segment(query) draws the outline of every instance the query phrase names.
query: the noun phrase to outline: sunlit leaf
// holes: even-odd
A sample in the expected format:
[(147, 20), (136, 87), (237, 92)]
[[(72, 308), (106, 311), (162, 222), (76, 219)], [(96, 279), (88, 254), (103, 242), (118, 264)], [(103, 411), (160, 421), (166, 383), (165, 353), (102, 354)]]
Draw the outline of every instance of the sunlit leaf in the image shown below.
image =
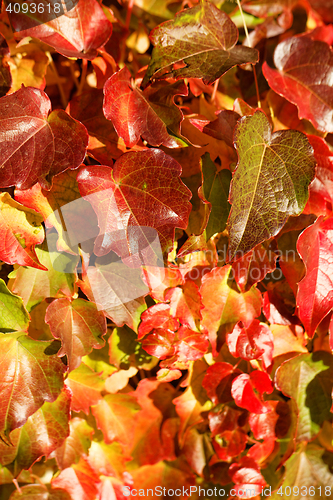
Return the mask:
[(125, 67), (110, 77), (104, 87), (104, 99), (103, 110), (106, 118), (112, 122), (118, 134), (124, 141), (127, 147), (133, 147), (141, 137), (152, 146), (158, 146), (162, 144), (169, 148), (180, 147), (184, 142), (177, 140), (177, 136), (181, 136), (180, 131), (180, 123), (183, 118), (181, 110), (174, 104), (175, 95), (187, 95), (187, 88), (184, 82), (177, 82), (171, 85), (159, 82), (154, 84), (142, 92), (131, 81), (130, 71)]
[(16, 263), (22, 265), (45, 270), (45, 267), (39, 262), (35, 252), (35, 246), (43, 242), (44, 238), (44, 230), (42, 226), (42, 217), (33, 210), (27, 208), (13, 200), (8, 193), (0, 193), (0, 228), (2, 236), (0, 244), (0, 256), (3, 261), (12, 264)]
[(4, 281), (0, 278), (0, 331), (4, 333), (12, 331), (16, 331), (27, 330), (30, 319), (27, 311), (24, 306), (22, 299), (18, 296), (13, 294), (7, 287)]
[(74, 169), (78, 167), (85, 157), (86, 148), (88, 144), (88, 135), (84, 126), (72, 118), (62, 110), (55, 110), (51, 113), (51, 102), (49, 98), (43, 91), (29, 87), (24, 87), (10, 95), (5, 96), (0, 99), (0, 121), (1, 125), (0, 138), (0, 152), (1, 162), (0, 187), (6, 187), (15, 185), (21, 189), (29, 188), (39, 181), (44, 188), (50, 188), (50, 183), (53, 176), (69, 168)]
[(46, 402), (53, 402), (59, 395), (63, 386), (63, 374), (65, 370), (65, 366), (57, 355), (59, 347), (58, 342), (50, 342), (36, 341), (21, 332), (10, 334), (0, 334), (1, 349), (4, 354), (1, 360), (1, 371), (3, 378), (1, 383), (2, 403), (0, 414), (0, 432), (7, 436), (14, 429), (23, 425), (29, 417), (34, 413)]
[(320, 40), (312, 40), (311, 34), (290, 38), (281, 42), (276, 48), (274, 54), (274, 63), (277, 69), (273, 69), (264, 61), (263, 72), (270, 86), (274, 91), (283, 96), (298, 107), (300, 118), (307, 118), (319, 131), (328, 132), (333, 132), (333, 92), (331, 84), (333, 73), (333, 55), (331, 47), (325, 42)]
[(233, 380), (231, 391), (233, 397), (237, 405), (248, 410), (252, 413), (262, 414), (270, 412), (271, 410), (270, 406), (264, 402), (262, 398), (264, 393), (270, 394), (274, 388), (272, 382), (267, 373), (257, 370), (249, 374), (245, 373), (240, 375)]
[(301, 354), (281, 364), (276, 374), (276, 385), (285, 395), (294, 399), (298, 408), (297, 420), (298, 420), (296, 440), (298, 442), (310, 441), (317, 435), (324, 420), (333, 420), (330, 413), (331, 403), (331, 396), (333, 365), (333, 357), (328, 353), (319, 351), (315, 353), (309, 353)]
[(235, 134), (235, 142), (239, 158), (238, 166), (232, 181), (230, 195), (230, 202), (232, 206), (228, 223), (230, 232), (230, 257), (234, 257), (238, 253), (240, 258), (260, 243), (276, 235), (282, 227), (290, 215), (297, 215), (301, 213), (305, 206), (308, 196), (308, 187), (315, 174), (315, 160), (312, 154), (312, 149), (305, 135), (300, 132), (290, 130), (271, 133), (271, 128), (266, 115), (258, 109), (253, 116), (242, 118), (238, 123)]

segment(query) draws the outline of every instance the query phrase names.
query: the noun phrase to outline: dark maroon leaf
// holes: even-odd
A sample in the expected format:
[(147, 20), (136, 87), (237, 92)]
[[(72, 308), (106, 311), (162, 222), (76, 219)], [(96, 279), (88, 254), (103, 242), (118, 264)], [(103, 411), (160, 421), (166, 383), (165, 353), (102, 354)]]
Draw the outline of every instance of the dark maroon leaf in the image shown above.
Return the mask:
[(232, 381), (236, 378), (239, 373), (241, 373), (239, 369), (236, 368), (230, 364), (225, 362), (217, 362), (208, 368), (202, 383), (202, 385), (207, 392), (208, 396), (213, 402), (215, 404), (226, 402), (231, 400), (231, 393), (230, 393)]
[(0, 156), (1, 160), (0, 179), (0, 187), (6, 187), (15, 185), (21, 189), (29, 188), (39, 181), (43, 188), (49, 189), (52, 177), (69, 168), (76, 169), (84, 159), (89, 137), (84, 126), (72, 118), (62, 110), (56, 110), (51, 113), (51, 103), (48, 97), (43, 91), (29, 87), (23, 87), (16, 92), (0, 99)]
[[(238, 38), (238, 30), (229, 17), (210, 2), (203, 2), (196, 6), (178, 13), (173, 20), (167, 21), (158, 26), (152, 31), (150, 38), (154, 46), (151, 60), (142, 85), (146, 87), (151, 79), (167, 76), (178, 78), (203, 78), (204, 83), (209, 84), (213, 82), (231, 68), (239, 64), (258, 62), (258, 55), (257, 50), (242, 46), (235, 46)], [(170, 66), (182, 62), (186, 63), (182, 67), (169, 70)]]

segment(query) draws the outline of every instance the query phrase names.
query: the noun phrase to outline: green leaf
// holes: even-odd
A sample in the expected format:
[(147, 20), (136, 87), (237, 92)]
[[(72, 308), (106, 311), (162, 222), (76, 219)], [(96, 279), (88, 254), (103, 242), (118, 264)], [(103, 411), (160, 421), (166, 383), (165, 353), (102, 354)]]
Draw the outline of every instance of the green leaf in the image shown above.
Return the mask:
[(311, 441), (319, 432), (322, 425), (325, 420), (332, 421), (332, 415), (330, 409), (332, 404), (331, 395), (333, 380), (333, 356), (326, 352), (322, 351), (318, 351), (314, 353), (304, 353), (284, 362), (278, 369), (276, 373), (276, 385), (285, 395), (294, 399), (298, 408), (298, 423), (296, 437), (297, 442)]
[(104, 389), (104, 380), (88, 366), (81, 362), (80, 366), (71, 372), (66, 380), (66, 385), (69, 386), (73, 394), (71, 409), (77, 412), (82, 411), (88, 415), (90, 405), (96, 405), (102, 398), (101, 393)]
[(306, 136), (301, 132), (294, 130), (279, 131), (272, 134), (269, 122), (265, 114), (258, 109), (253, 116), (243, 117), (238, 123), (235, 133), (235, 142), (239, 158), (238, 165), (232, 180), (230, 195), (230, 201), (232, 205), (229, 221), (230, 247), (229, 245), (230, 258), (234, 258), (237, 252), (242, 256), (260, 243), (276, 235), (282, 227), (289, 216), (301, 214), (308, 199), (308, 186), (314, 177), (316, 161), (313, 156), (312, 149)]
[(168, 71), (166, 76), (176, 78), (203, 78), (204, 83), (211, 84), (235, 65), (247, 63), (256, 63), (258, 59), (258, 52), (254, 49), (243, 46), (235, 46), (238, 39), (238, 30), (229, 17), (210, 2), (202, 1), (199, 5), (179, 12), (173, 20), (167, 21), (155, 28), (151, 33), (150, 38), (154, 46), (151, 60), (146, 74), (142, 83), (143, 87), (147, 86), (152, 79), (161, 77), (171, 65), (183, 61), (187, 66)]
[(0, 332), (4, 333), (14, 331), (26, 330), (28, 327), (30, 319), (28, 312), (25, 308), (21, 297), (17, 296), (10, 292), (7, 287), (4, 281), (0, 278)]
[(201, 166), (203, 182), (201, 192), (203, 199), (211, 205), (211, 210), (206, 229), (206, 238), (207, 240), (217, 233), (224, 231), (230, 211), (230, 205), (228, 201), (230, 184), (232, 175), (228, 169), (223, 169), (218, 172), (214, 163), (211, 159), (209, 153), (205, 153), (202, 158)]
[[(286, 471), (282, 483), (279, 484), (280, 492), (286, 492), (286, 487), (290, 487), (293, 494), (287, 497), (291, 500), (299, 498), (306, 500), (321, 500), (324, 498), (330, 498), (332, 494), (333, 482), (333, 476), (330, 470), (329, 465), (326, 460), (323, 449), (313, 444), (309, 444), (301, 447), (297, 452), (293, 454), (285, 464)], [(278, 500), (282, 498), (286, 498), (286, 495), (280, 495), (278, 490), (270, 496), (271, 500)]]
[(137, 341), (137, 336), (134, 331), (125, 325), (124, 327), (114, 328), (109, 340), (110, 352), (110, 363), (117, 367), (119, 369), (123, 369), (128, 370), (132, 366), (146, 369), (150, 369), (152, 363), (155, 364), (155, 360), (141, 347), (141, 343)]
[(4, 433), (7, 437), (12, 430), (23, 425), (31, 415), (37, 411), (45, 402), (52, 402), (56, 400), (60, 393), (63, 386), (63, 374), (66, 368), (57, 354), (59, 347), (59, 342), (47, 342), (34, 340), (20, 332), (9, 334), (0, 334), (0, 349), (2, 353), (0, 364), (1, 379), (0, 384), (0, 391), (2, 399), (0, 415), (0, 433)]

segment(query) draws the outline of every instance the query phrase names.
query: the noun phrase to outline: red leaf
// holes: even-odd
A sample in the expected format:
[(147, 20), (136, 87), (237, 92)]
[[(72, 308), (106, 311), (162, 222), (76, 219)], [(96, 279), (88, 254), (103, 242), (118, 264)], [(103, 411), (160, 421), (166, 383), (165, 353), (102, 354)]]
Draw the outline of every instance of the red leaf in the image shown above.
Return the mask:
[(164, 268), (158, 267), (146, 266), (143, 270), (143, 280), (150, 289), (150, 295), (156, 300), (163, 302), (164, 300), (164, 294), (167, 289), (170, 288), (176, 287), (182, 284), (184, 280), (180, 271), (178, 268), (172, 265), (167, 266), (169, 267)]
[[(87, 167), (80, 172), (77, 179), (82, 196), (90, 201), (97, 214), (100, 230), (100, 234), (95, 243), (95, 255), (100, 256), (106, 255), (111, 249), (121, 256), (127, 256), (137, 255), (139, 238), (142, 237), (139, 247), (147, 248), (146, 237), (138, 228), (141, 226), (155, 229), (160, 237), (162, 252), (171, 249), (175, 227), (186, 229), (190, 208), (189, 200), (191, 195), (179, 178), (181, 167), (177, 162), (160, 150), (152, 149), (146, 151), (126, 153), (117, 160), (112, 170), (108, 167), (102, 166)], [(124, 235), (121, 239), (119, 230), (124, 231)], [(129, 243), (126, 244), (125, 233)], [(125, 249), (121, 245), (130, 247)]]
[(182, 288), (178, 287), (172, 288), (166, 291), (165, 296), (165, 300), (170, 302), (170, 313), (173, 318), (178, 318), (183, 325), (186, 325), (193, 330), (197, 330), (196, 320), (197, 321), (201, 319), (201, 314), (200, 310), (202, 309), (201, 297), (197, 285), (191, 281), (186, 281)]
[(157, 357), (162, 360), (172, 356), (175, 354), (175, 333), (169, 330), (165, 330), (161, 328), (159, 328), (145, 338), (142, 342), (142, 346), (149, 354)]
[(317, 162), (316, 175), (309, 188), (309, 199), (305, 208), (304, 213), (314, 213), (319, 216), (322, 215), (330, 215), (332, 209), (333, 199), (333, 153), (329, 148), (325, 140), (319, 137), (310, 135), (308, 137), (311, 144), (314, 149), (314, 155)]
[(34, 26), (34, 21), (28, 16), (23, 15), (24, 21), (22, 24), (22, 18), (14, 13), (12, 21), (15, 30), (20, 32), (19, 35), (21, 38), (28, 37), (33, 37), (54, 47), (57, 51), (66, 56), (79, 58), (92, 59), (97, 56), (97, 49), (106, 43), (112, 32), (112, 25), (104, 13), (102, 8), (96, 0), (77, 0), (73, 8), (56, 19), (49, 21), (38, 26)]
[(160, 82), (155, 83), (142, 92), (131, 80), (131, 75), (128, 69), (125, 67), (109, 78), (104, 87), (104, 101), (103, 110), (106, 118), (112, 122), (118, 134), (128, 147), (133, 147), (141, 137), (151, 145), (156, 147), (162, 144), (169, 148), (179, 147), (181, 143), (171, 136), (170, 131), (175, 136), (180, 136), (180, 123), (183, 118), (182, 112), (174, 103), (174, 97), (178, 95), (187, 96), (187, 87), (182, 81), (170, 85)]
[(299, 111), (299, 117), (309, 119), (318, 130), (325, 132), (333, 132), (333, 90), (331, 84), (333, 73), (333, 55), (330, 46), (325, 42), (311, 39), (311, 33), (302, 36), (290, 38), (280, 43), (275, 50), (274, 57), (274, 62), (277, 69), (271, 69), (265, 61), (263, 65), (263, 73), (272, 89), (297, 106)]
[(272, 272), (276, 267), (277, 254), (273, 252), (276, 247), (276, 242), (273, 240), (257, 245), (255, 248), (232, 264), (232, 268), (235, 279), (238, 285), (243, 292), (248, 290), (256, 283), (264, 279), (267, 274)]
[(180, 326), (178, 321), (170, 316), (170, 305), (161, 303), (153, 306), (144, 311), (141, 316), (141, 322), (138, 329), (138, 338), (139, 340), (149, 333), (153, 330), (158, 328), (172, 332), (175, 332)]
[(73, 395), (71, 406), (71, 410), (78, 412), (82, 411), (88, 416), (90, 411), (90, 406), (98, 404), (98, 402), (102, 400), (102, 396), (101, 394), (104, 389), (104, 382), (102, 378), (90, 368), (82, 362), (79, 367), (71, 372), (66, 380), (66, 385), (70, 387)]
[(228, 146), (233, 147), (233, 137), (235, 128), (240, 116), (239, 114), (233, 111), (229, 110), (216, 111), (217, 118), (213, 121), (207, 123), (207, 121), (201, 124), (205, 126), (201, 126), (200, 120), (190, 119), (190, 122), (195, 126), (202, 132), (215, 138), (216, 139), (225, 141)]
[(111, 122), (105, 118), (102, 108), (103, 100), (103, 91), (100, 89), (92, 89), (73, 98), (68, 105), (67, 112), (75, 119), (81, 122), (87, 129), (89, 136), (88, 153), (99, 162), (102, 164), (112, 166), (113, 164), (113, 158), (117, 158), (127, 150), (125, 143), (118, 136)]
[(217, 455), (220, 460), (227, 461), (231, 458), (237, 456), (242, 453), (245, 449), (247, 441), (247, 436), (243, 430), (237, 428), (233, 430), (227, 430), (222, 433), (218, 436), (218, 440), (223, 440), (223, 444), (226, 444), (226, 446), (220, 446), (216, 439), (212, 441), (215, 451)]
[(41, 224), (43, 219), (38, 213), (31, 209), (27, 208), (13, 200), (9, 194), (5, 192), (0, 194), (0, 231), (2, 236), (0, 243), (0, 258), (5, 262), (9, 264), (19, 264), (23, 266), (28, 266), (43, 270), (47, 270), (38, 260), (34, 246), (42, 243), (44, 239), (44, 230)]
[(236, 368), (230, 364), (225, 362), (217, 362), (208, 368), (202, 383), (202, 385), (207, 392), (208, 396), (212, 400), (214, 404), (223, 403), (231, 400), (231, 393), (230, 393), (232, 381), (236, 378), (239, 373), (241, 373), (239, 369)]
[(272, 411), (262, 414), (258, 414), (252, 413), (249, 417), (249, 424), (252, 431), (256, 439), (270, 439), (275, 438), (275, 427), (280, 415), (276, 412), (276, 408), (279, 403), (278, 401), (268, 401), (266, 405), (271, 407)]
[(23, 87), (16, 92), (0, 99), (0, 122), (1, 126), (0, 137), (0, 156), (1, 160), (0, 179), (0, 187), (7, 187), (15, 185), (21, 189), (31, 188), (38, 180), (45, 189), (49, 189), (52, 177), (69, 168), (76, 169), (84, 159), (88, 141), (88, 135), (84, 126), (72, 118), (62, 110), (56, 110), (49, 114), (51, 110), (51, 103), (49, 98), (43, 91), (30, 87)]
[(309, 2), (312, 8), (318, 12), (322, 18), (324, 22), (331, 23), (333, 22), (333, 1), (331, 0), (309, 0)]
[(333, 217), (325, 220), (321, 216), (314, 224), (310, 226), (300, 235), (297, 245), (297, 249), (303, 260), (306, 267), (306, 275), (299, 284), (297, 296), (297, 304), (300, 318), (303, 323), (307, 333), (311, 338), (320, 322), (329, 312), (333, 306), (333, 264), (332, 260), (333, 244)]
[(65, 366), (57, 355), (57, 349), (53, 342), (36, 341), (20, 332), (9, 334), (0, 334), (2, 356), (0, 365), (2, 376), (2, 381), (0, 385), (2, 400), (0, 415), (0, 432), (8, 436), (12, 430), (19, 427), (46, 402), (52, 402), (56, 400), (63, 388), (63, 374), (65, 370)]
[[(262, 397), (263, 393), (265, 392), (269, 394), (272, 393), (274, 388), (271, 380), (267, 374), (258, 370), (257, 370), (247, 374), (242, 374), (233, 380), (231, 391), (233, 397), (237, 405), (250, 411), (250, 412), (259, 414), (263, 413), (267, 413), (271, 411), (271, 409), (268, 404), (263, 402)], [(255, 389), (259, 394), (258, 396), (254, 391)]]
[(229, 279), (231, 266), (224, 266), (215, 268), (203, 277), (200, 291), (204, 308), (202, 312), (202, 319), (201, 324), (209, 333), (209, 338), (213, 348), (213, 353), (216, 348), (216, 333), (221, 325), (227, 325), (231, 329), (238, 321), (242, 321), (247, 328), (250, 325), (254, 318), (260, 315), (262, 300), (260, 291), (252, 287), (248, 292), (240, 293), (234, 287), (230, 286)]
[(100, 311), (98, 311), (95, 304), (81, 299), (76, 299), (72, 301), (66, 298), (55, 299), (48, 307), (45, 316), (45, 322), (49, 325), (51, 332), (54, 337), (62, 341), (62, 347), (58, 354), (60, 356), (67, 355), (69, 371), (71, 371), (80, 365), (82, 356), (89, 354), (93, 348), (98, 349), (102, 348), (106, 341), (101, 338), (106, 332), (106, 320), (104, 314)]
[(236, 410), (226, 405), (219, 405), (211, 410), (208, 415), (209, 423), (209, 427), (212, 433), (212, 437), (221, 434), (225, 431), (232, 431), (238, 427), (238, 420), (241, 415), (241, 411)]
[(93, 470), (85, 458), (81, 457), (79, 463), (65, 469), (56, 477), (52, 479), (52, 486), (55, 488), (60, 488), (68, 492), (70, 495), (71, 500), (95, 500), (97, 493), (97, 485), (100, 481), (99, 477)]
[(251, 458), (246, 457), (242, 457), (239, 463), (234, 463), (230, 466), (229, 470), (229, 474), (232, 480), (235, 484), (235, 494), (240, 496), (242, 498), (251, 498), (261, 494), (263, 487), (267, 484), (264, 478), (260, 473), (260, 469), (256, 462)]
[(260, 320), (253, 320), (253, 321), (248, 328), (241, 327), (238, 323), (232, 332), (232, 333), (227, 334), (226, 340), (231, 354), (236, 357), (240, 357), (245, 360), (258, 359), (258, 358), (262, 359), (265, 370), (271, 365), (272, 361), (274, 345), (272, 332), (266, 324), (258, 322)]

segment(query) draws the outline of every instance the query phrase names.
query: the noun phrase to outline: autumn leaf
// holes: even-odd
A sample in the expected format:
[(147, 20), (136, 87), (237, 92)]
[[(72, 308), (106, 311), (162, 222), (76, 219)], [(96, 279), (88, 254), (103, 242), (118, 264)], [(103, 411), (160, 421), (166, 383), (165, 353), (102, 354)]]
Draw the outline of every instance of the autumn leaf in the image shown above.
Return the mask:
[(0, 332), (5, 333), (16, 331), (22, 331), (27, 330), (29, 324), (30, 318), (21, 298), (18, 296), (13, 294), (7, 287), (4, 281), (0, 278)]
[[(155, 229), (160, 237), (162, 251), (168, 251), (172, 245), (175, 226), (185, 229), (190, 211), (189, 199), (191, 194), (179, 178), (181, 171), (180, 164), (156, 148), (139, 152), (129, 152), (119, 158), (112, 169), (104, 166), (92, 167), (86, 167), (80, 172), (77, 179), (82, 196), (91, 203), (97, 215), (100, 229), (100, 234), (95, 243), (95, 255), (100, 256), (106, 255), (111, 249), (121, 256), (132, 256), (138, 244), (138, 238), (143, 238), (139, 246), (146, 245), (146, 234), (141, 234), (140, 226)], [(125, 241), (120, 240), (119, 229), (124, 231), (130, 243), (128, 250), (122, 249), (121, 244), (126, 245)]]
[[(232, 382), (241, 372), (240, 370), (229, 363), (223, 362), (216, 362), (208, 368), (202, 383), (202, 385), (207, 392), (208, 396), (212, 400), (214, 404), (225, 403), (232, 400), (231, 391), (231, 386)], [(227, 428), (224, 430), (231, 430)]]
[(263, 393), (272, 393), (274, 388), (271, 380), (267, 373), (257, 370), (255, 370), (249, 374), (245, 373), (237, 376), (232, 383), (231, 393), (237, 405), (248, 410), (252, 413), (261, 414), (270, 412), (271, 408), (262, 400)]
[(69, 431), (69, 426), (68, 422), (69, 418), (71, 394), (69, 389), (64, 388), (55, 402), (45, 402), (39, 410), (30, 416), (22, 428), (16, 429), (11, 433), (10, 438), (14, 443), (15, 459), (7, 466), (12, 470), (15, 477), (17, 477), (22, 469), (28, 469), (39, 459), (43, 456), (47, 458), (50, 453), (60, 446), (68, 435)]
[(1, 334), (0, 341), (4, 355), (1, 361), (1, 371), (3, 375), (3, 380), (1, 384), (2, 400), (2, 406), (0, 414), (0, 432), (7, 437), (12, 430), (23, 425), (31, 415), (35, 413), (45, 402), (53, 402), (59, 395), (63, 386), (63, 374), (65, 370), (65, 366), (57, 355), (59, 345), (55, 342), (46, 342), (34, 340), (20, 332), (9, 334)]
[(0, 187), (16, 186), (21, 189), (31, 188), (38, 180), (44, 188), (49, 189), (52, 177), (69, 168), (76, 169), (84, 159), (88, 141), (88, 135), (84, 126), (72, 118), (62, 110), (51, 111), (51, 102), (48, 96), (41, 90), (23, 86), (20, 90), (10, 95), (6, 95), (0, 99), (0, 122), (1, 126), (0, 139), (0, 152), (1, 162)]
[(52, 487), (61, 489), (66, 491), (72, 500), (95, 500), (98, 491), (97, 486), (100, 481), (98, 476), (89, 464), (87, 458), (82, 456), (80, 460), (77, 464), (73, 464), (69, 467), (61, 471), (57, 477), (53, 477), (51, 483)]
[(68, 369), (71, 371), (80, 365), (82, 356), (89, 354), (93, 348), (98, 349), (104, 346), (105, 340), (101, 338), (106, 332), (106, 320), (104, 314), (98, 310), (95, 304), (79, 298), (72, 301), (66, 298), (60, 298), (53, 301), (48, 307), (45, 317), (45, 322), (49, 325), (52, 335), (57, 339), (61, 340), (62, 346), (58, 355), (61, 356), (66, 355), (68, 362)]
[(283, 41), (276, 47), (274, 54), (274, 63), (277, 69), (273, 69), (264, 61), (263, 68), (263, 73), (272, 89), (279, 94), (283, 96), (298, 107), (299, 117), (309, 120), (319, 130), (323, 132), (333, 132), (333, 91), (331, 87), (331, 83), (333, 72), (333, 58), (332, 49), (326, 42), (312, 39), (310, 33), (303, 36), (293, 37)]
[(274, 345), (272, 332), (266, 324), (262, 323), (255, 319), (247, 328), (242, 327), (241, 324), (237, 324), (234, 328), (232, 332), (227, 334), (226, 339), (229, 349), (232, 355), (246, 360), (257, 359), (261, 359), (266, 370), (271, 364), (273, 355)]
[(184, 82), (177, 82), (171, 85), (160, 82), (155, 83), (143, 92), (132, 83), (130, 71), (125, 67), (112, 75), (107, 81), (104, 87), (104, 100), (103, 109), (105, 117), (112, 122), (118, 134), (124, 141), (127, 147), (133, 147), (141, 137), (151, 145), (156, 147), (162, 144), (169, 148), (173, 148), (185, 145), (184, 138), (177, 141), (177, 137), (181, 138), (180, 123), (183, 119), (182, 111), (175, 105), (174, 100), (176, 95), (186, 96), (188, 92)]
[(94, 432), (93, 428), (89, 426), (87, 422), (82, 418), (74, 417), (69, 421), (69, 434), (62, 443), (55, 451), (55, 457), (58, 465), (61, 470), (71, 466), (74, 463), (78, 463), (83, 454), (87, 455), (92, 439)]
[(245, 326), (249, 326), (253, 319), (260, 315), (262, 300), (260, 292), (253, 287), (247, 292), (241, 293), (234, 287), (230, 281), (230, 266), (224, 266), (215, 268), (203, 277), (200, 291), (204, 308), (202, 312), (202, 317), (201, 326), (208, 331), (210, 341), (216, 350), (216, 334), (220, 326), (224, 325), (231, 330), (238, 321), (242, 321)]
[(83, 362), (81, 362), (80, 366), (68, 374), (65, 384), (72, 390), (72, 395), (71, 410), (78, 412), (82, 411), (87, 415), (89, 414), (90, 406), (99, 404), (97, 403), (102, 400), (102, 392), (105, 388), (105, 384), (103, 378)]
[(44, 270), (47, 269), (38, 260), (35, 251), (35, 246), (43, 242), (44, 238), (44, 230), (41, 224), (43, 219), (40, 215), (33, 210), (27, 208), (13, 200), (8, 193), (0, 193), (0, 228), (2, 235), (2, 239), (0, 243), (0, 256), (3, 261), (12, 264), (16, 263), (22, 265)]
[(97, 56), (97, 50), (106, 43), (112, 32), (112, 25), (104, 13), (102, 8), (96, 0), (76, 0), (74, 7), (60, 16), (52, 19), (45, 7), (45, 17), (40, 21), (36, 21), (28, 16), (22, 16), (12, 15), (12, 23), (15, 30), (20, 32), (19, 35), (21, 38), (28, 37), (36, 38), (45, 43), (52, 46), (59, 52), (69, 57), (92, 59)]
[(183, 61), (186, 66), (166, 72), (166, 76), (178, 79), (183, 78), (203, 78), (204, 83), (208, 84), (212, 83), (231, 68), (239, 64), (258, 62), (258, 55), (257, 50), (242, 46), (235, 46), (238, 38), (238, 30), (234, 24), (227, 15), (213, 4), (205, 1), (194, 7), (179, 12), (174, 19), (163, 23), (153, 30), (150, 37), (154, 47), (150, 63), (142, 85), (147, 86), (152, 79), (162, 77), (170, 66)]
[[(259, 466), (252, 458), (248, 457), (242, 457), (239, 463), (234, 463), (230, 466), (229, 470), (229, 474), (235, 484), (235, 490), (236, 494), (239, 493), (244, 498), (250, 498), (254, 497), (262, 492), (262, 490), (267, 484), (263, 476), (261, 475)], [(246, 491), (245, 495), (240, 492)]]
[(314, 353), (304, 353), (282, 363), (276, 373), (276, 385), (285, 395), (294, 399), (298, 407), (296, 441), (297, 443), (304, 442), (312, 440), (319, 432), (322, 424), (325, 420), (331, 420), (330, 410), (331, 406), (331, 398), (330, 394), (332, 386), (333, 360), (332, 355), (326, 352), (321, 351)]
[(262, 111), (257, 110), (253, 116), (242, 118), (238, 123), (235, 133), (235, 142), (239, 158), (238, 165), (232, 180), (229, 200), (232, 206), (228, 223), (230, 234), (229, 258), (234, 258), (237, 254), (241, 257), (259, 244), (277, 234), (290, 216), (300, 214), (304, 208), (308, 198), (308, 187), (315, 175), (315, 160), (312, 153), (312, 149), (305, 135), (300, 132), (289, 130), (272, 133), (267, 117)]
[(324, 219), (320, 216), (314, 224), (310, 226), (300, 235), (297, 245), (297, 249), (303, 260), (306, 267), (306, 274), (298, 286), (297, 301), (297, 305), (299, 309), (299, 316), (302, 321), (309, 336), (313, 337), (314, 333), (320, 322), (329, 312), (333, 308), (332, 277), (332, 263), (331, 256), (333, 249), (332, 228), (333, 230), (333, 218)]

